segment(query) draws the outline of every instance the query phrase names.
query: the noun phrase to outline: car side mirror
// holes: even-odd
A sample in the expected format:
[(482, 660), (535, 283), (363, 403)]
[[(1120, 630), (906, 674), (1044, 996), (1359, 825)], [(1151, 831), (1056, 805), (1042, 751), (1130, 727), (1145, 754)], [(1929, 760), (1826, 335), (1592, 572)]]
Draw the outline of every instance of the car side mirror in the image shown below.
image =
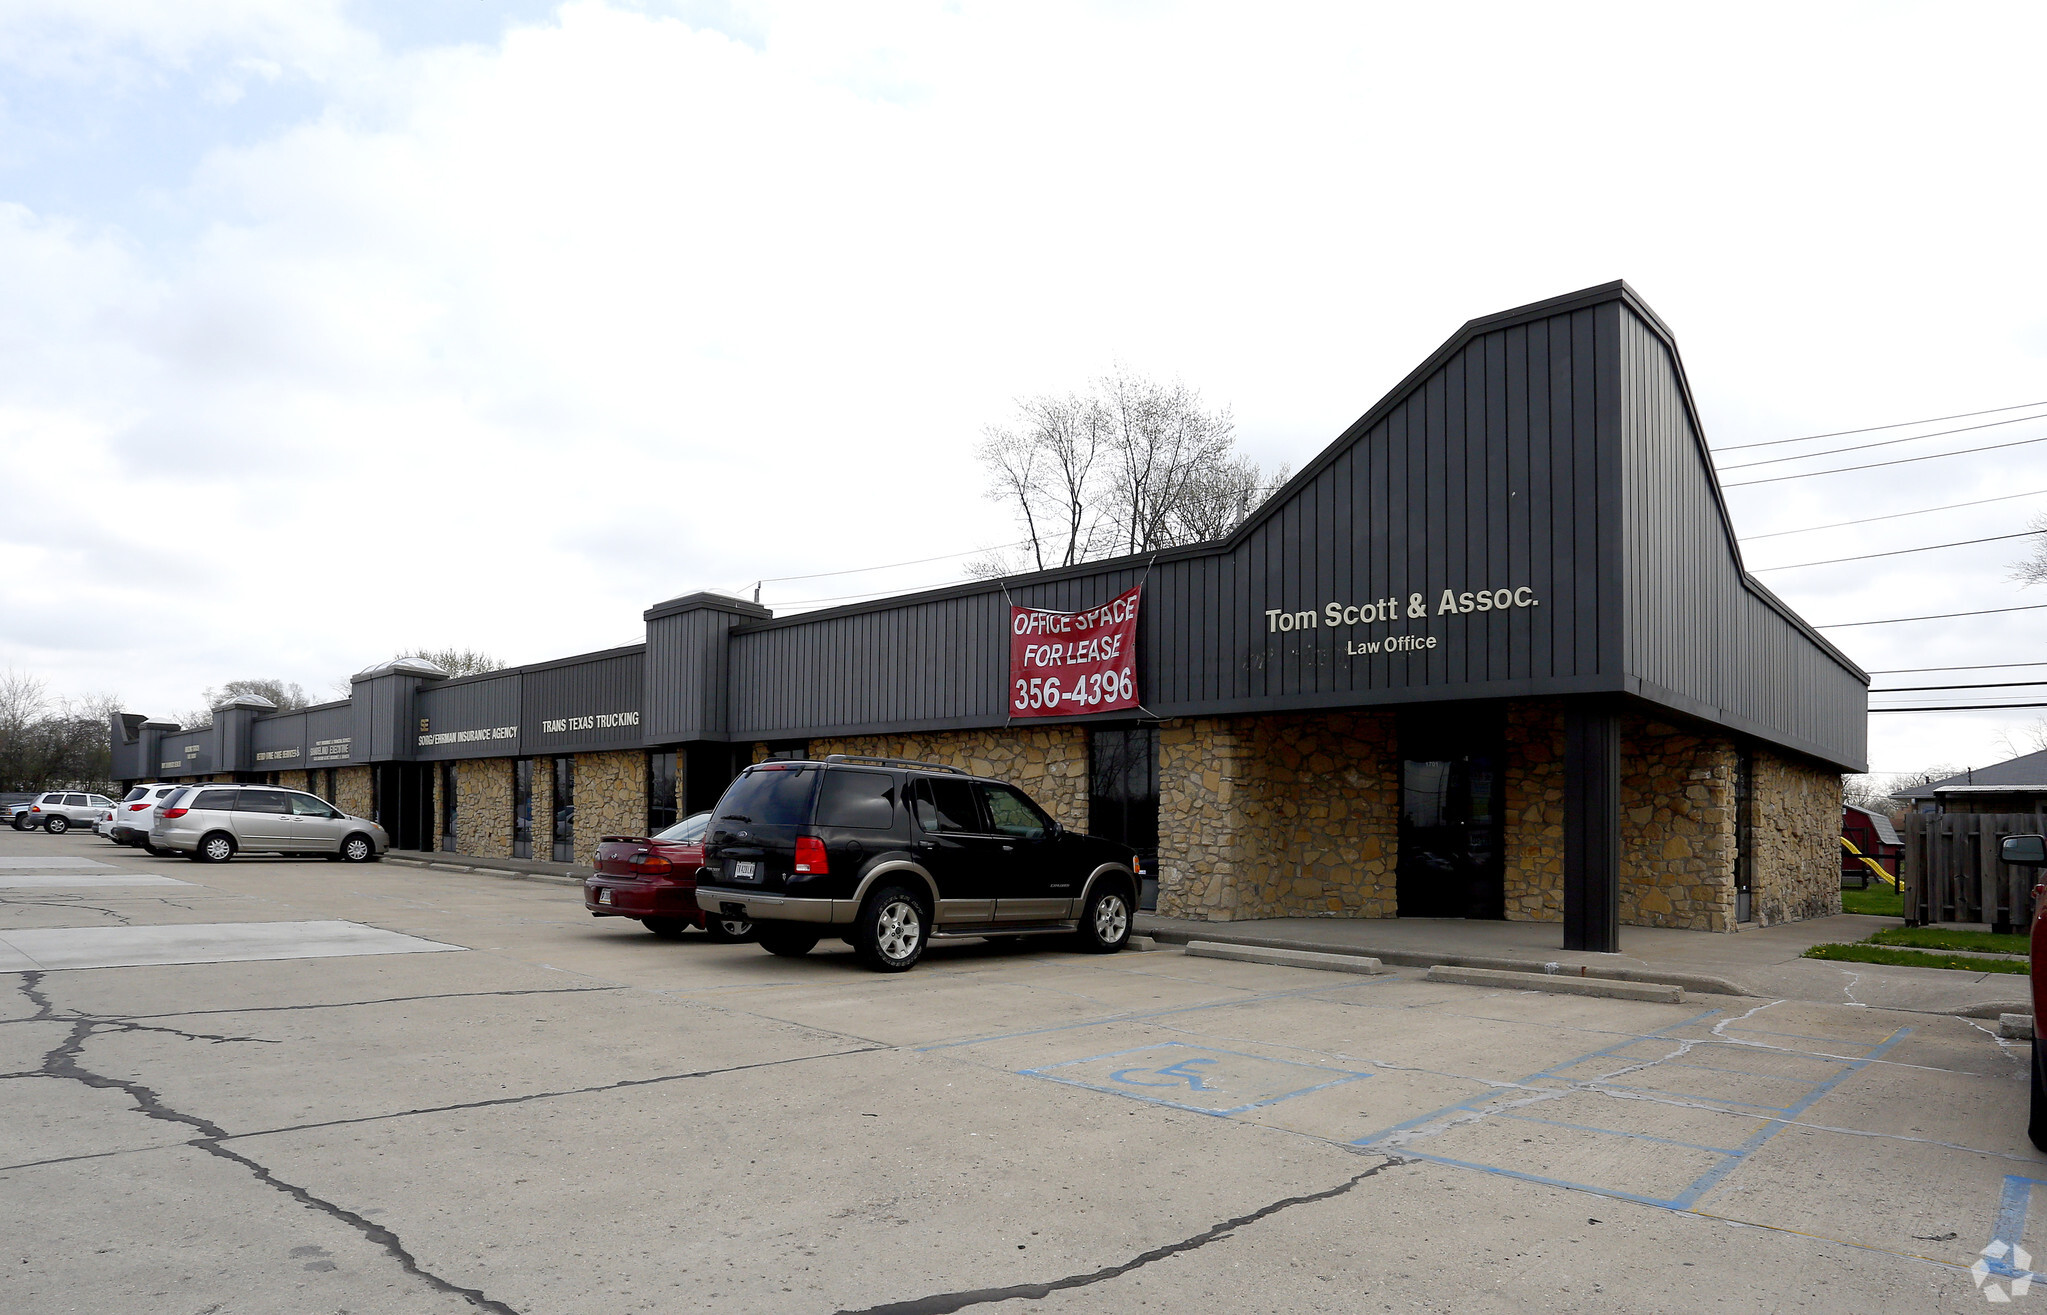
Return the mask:
[(2037, 835), (2014, 835), (2003, 837), (2000, 843), (2000, 858), (2007, 864), (2021, 866), (2047, 866), (2047, 836)]

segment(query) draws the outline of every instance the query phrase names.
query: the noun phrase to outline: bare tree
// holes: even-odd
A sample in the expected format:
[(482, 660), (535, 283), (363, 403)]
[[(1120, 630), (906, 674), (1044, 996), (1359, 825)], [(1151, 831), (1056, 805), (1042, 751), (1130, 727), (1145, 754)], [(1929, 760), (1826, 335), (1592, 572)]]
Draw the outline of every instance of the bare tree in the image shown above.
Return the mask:
[(1993, 738), (2010, 756), (2017, 757), (2047, 750), (2047, 717), (2021, 726), (2004, 728)]
[(2035, 516), (2028, 526), (2035, 537), (2030, 540), (2031, 546), (2031, 556), (2013, 565), (2012, 578), (2024, 585), (2047, 583), (2047, 512)]
[(0, 675), (0, 789), (30, 791), (64, 787), (110, 791), (111, 752), (109, 738), (112, 714), (121, 701), (112, 695), (95, 695), (51, 705), (42, 679), (10, 668)]
[(449, 646), (442, 648), (416, 647), (397, 654), (396, 658), (416, 657), (432, 662), (454, 677), (482, 674), (503, 669), (507, 664), (501, 659), (479, 650)]
[[(1018, 399), (1018, 424), (986, 429), (978, 454), (990, 477), (986, 496), (1009, 507), (1025, 534), (1024, 569), (1045, 569), (1113, 555), (1139, 553), (1220, 537), (1239, 526), (1286, 476), (1283, 469), (1272, 479), (1235, 449), (1235, 427), (1228, 410), (1206, 411), (1197, 392), (1182, 383), (1163, 384), (1120, 367), (1080, 392)], [(1010, 573), (1006, 557), (993, 552), (968, 568), (979, 577)]]

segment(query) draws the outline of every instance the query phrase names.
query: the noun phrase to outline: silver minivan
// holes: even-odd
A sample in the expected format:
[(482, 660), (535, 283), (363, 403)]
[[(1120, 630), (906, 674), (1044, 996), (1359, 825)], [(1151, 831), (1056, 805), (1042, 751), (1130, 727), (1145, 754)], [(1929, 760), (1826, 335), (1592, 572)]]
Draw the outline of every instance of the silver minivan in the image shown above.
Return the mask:
[(319, 855), (338, 861), (363, 862), (378, 860), (389, 846), (388, 834), (375, 822), (349, 815), (309, 793), (274, 786), (213, 784), (183, 787), (156, 806), (148, 843), (153, 851), (176, 851), (198, 862), (225, 862), (241, 852)]

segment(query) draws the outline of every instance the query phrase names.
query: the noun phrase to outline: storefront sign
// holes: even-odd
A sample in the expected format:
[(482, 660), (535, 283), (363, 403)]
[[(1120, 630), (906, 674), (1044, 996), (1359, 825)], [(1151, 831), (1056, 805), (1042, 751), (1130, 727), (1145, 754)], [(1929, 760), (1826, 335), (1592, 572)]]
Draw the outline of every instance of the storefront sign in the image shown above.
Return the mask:
[(1442, 590), (1432, 612), (1424, 593), (1409, 593), (1404, 600), (1396, 596), (1359, 603), (1327, 602), (1322, 609), (1295, 612), (1270, 608), (1263, 613), (1270, 633), (1427, 619), (1432, 615), (1453, 615), (1536, 607), (1541, 604), (1531, 588), (1524, 586), (1481, 589), (1473, 591)]
[(418, 747), (424, 747), (451, 744), (498, 740), (515, 739), (518, 735), (518, 727), (514, 726), (498, 727), (418, 735)]
[(351, 757), (352, 736), (315, 741), (308, 756), (314, 761), (344, 759)]
[(636, 711), (610, 713), (545, 719), (541, 723), (541, 733), (563, 733), (636, 726), (640, 725), (640, 713)]
[(299, 758), (300, 750), (294, 746), (293, 748), (264, 751), (255, 754), (255, 760), (259, 762), (285, 760)]
[(1060, 612), (1012, 606), (1009, 714), (1014, 717), (1064, 716), (1138, 708), (1139, 698), (1134, 667), (1140, 588), (1133, 588), (1104, 605), (1081, 612)]

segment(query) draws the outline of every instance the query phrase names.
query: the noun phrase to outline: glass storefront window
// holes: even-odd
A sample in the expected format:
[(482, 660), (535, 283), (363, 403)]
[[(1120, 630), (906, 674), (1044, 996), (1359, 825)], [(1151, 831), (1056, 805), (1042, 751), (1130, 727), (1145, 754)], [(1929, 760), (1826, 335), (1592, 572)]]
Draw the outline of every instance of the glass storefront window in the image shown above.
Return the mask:
[(457, 844), (456, 825), (456, 785), (457, 779), (456, 764), (452, 762), (441, 763), (440, 773), (441, 815), (441, 838), (440, 847), (443, 851), (454, 852)]
[(1154, 725), (1125, 728), (1094, 730), (1089, 733), (1090, 785), (1089, 833), (1122, 842), (1137, 851), (1142, 873), (1141, 907), (1153, 908), (1156, 896), (1159, 788), (1158, 767), (1158, 731)]
[(648, 752), (646, 788), (647, 810), (647, 834), (655, 835), (673, 825), (678, 820), (677, 807), (677, 753), (671, 752)]
[(513, 765), (513, 857), (529, 860), (532, 856), (532, 800), (533, 764), (531, 759), (517, 759)]
[(553, 861), (565, 863), (573, 861), (574, 846), (573, 825), (575, 811), (574, 794), (574, 757), (563, 756), (551, 759), (553, 813), (551, 821), (552, 853)]

